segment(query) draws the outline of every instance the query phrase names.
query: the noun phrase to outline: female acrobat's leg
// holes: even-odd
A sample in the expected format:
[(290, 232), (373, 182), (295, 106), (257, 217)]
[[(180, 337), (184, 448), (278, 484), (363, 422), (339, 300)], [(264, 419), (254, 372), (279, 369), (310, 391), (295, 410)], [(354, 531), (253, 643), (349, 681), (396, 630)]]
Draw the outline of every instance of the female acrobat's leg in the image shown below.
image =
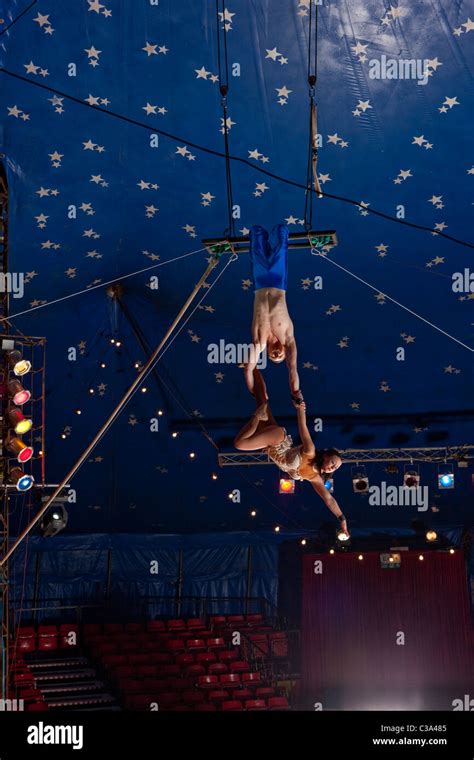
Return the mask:
[(264, 381), (262, 376), (258, 369), (254, 369), (254, 393), (256, 401), (256, 412), (237, 435), (234, 441), (235, 447), (240, 450), (259, 450), (279, 443), (285, 438), (285, 432), (283, 428), (278, 425), (271, 412), (268, 402), (268, 397)]

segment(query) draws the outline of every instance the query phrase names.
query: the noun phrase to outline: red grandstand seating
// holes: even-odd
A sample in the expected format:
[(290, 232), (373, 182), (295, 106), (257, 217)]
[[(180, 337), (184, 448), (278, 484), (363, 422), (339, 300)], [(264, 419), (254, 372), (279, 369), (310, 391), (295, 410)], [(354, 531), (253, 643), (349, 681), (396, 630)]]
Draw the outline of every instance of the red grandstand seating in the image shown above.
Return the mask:
[(286, 632), (271, 632), (268, 634), (270, 645), (270, 650), (271, 654), (275, 657), (281, 657), (283, 658), (288, 656), (288, 638)]
[(157, 671), (157, 667), (158, 666), (154, 665), (138, 664), (135, 669), (136, 675), (139, 677), (155, 677)]
[(143, 625), (142, 623), (134, 622), (130, 622), (132, 623), (127, 623), (125, 626), (125, 632), (132, 633), (141, 633), (144, 629)]
[(219, 704), (229, 699), (229, 692), (222, 690), (219, 689), (210, 691), (209, 695), (209, 699), (212, 703)]
[(171, 664), (173, 661), (172, 655), (170, 653), (160, 652), (156, 652), (149, 655), (149, 662), (153, 664)]
[(230, 665), (232, 672), (237, 672), (242, 673), (249, 672), (250, 670), (250, 666), (248, 662), (243, 660), (234, 660)]
[(13, 682), (15, 686), (28, 687), (35, 687), (35, 680), (33, 674), (29, 671), (25, 671), (23, 672), (17, 672), (13, 674)]
[(36, 634), (35, 629), (31, 626), (25, 626), (18, 629), (17, 645), (17, 649), (22, 652), (31, 652), (36, 650)]
[(195, 706), (195, 711), (203, 712), (212, 711), (214, 711), (213, 712), (217, 710), (216, 705), (212, 703), (203, 703)]
[(159, 695), (158, 701), (157, 699), (160, 710), (163, 707), (174, 705), (181, 701), (181, 695), (174, 692), (164, 692)]
[(186, 631), (187, 627), (185, 621), (181, 619), (172, 619), (167, 621), (167, 630), (173, 632), (177, 632)]
[(159, 666), (160, 672), (163, 676), (172, 677), (177, 677), (180, 673), (180, 669), (179, 665), (173, 664), (168, 664)]
[(224, 689), (235, 689), (240, 687), (241, 683), (241, 679), (239, 674), (233, 673), (228, 674), (222, 674), (219, 678), (220, 683), (220, 687)]
[(218, 658), (220, 662), (224, 662), (228, 663), (238, 660), (238, 653), (235, 649), (229, 650), (224, 650), (218, 651)]
[(194, 663), (194, 655), (190, 653), (183, 653), (185, 654), (180, 654), (175, 657), (175, 663), (181, 667), (185, 667)]
[(183, 702), (187, 705), (195, 705), (201, 703), (205, 700), (205, 695), (203, 692), (196, 690), (187, 690), (182, 693), (182, 698)]
[(221, 637), (217, 637), (215, 638), (211, 638), (207, 639), (207, 648), (210, 650), (220, 650), (225, 649), (225, 643), (223, 638)]
[(42, 693), (40, 689), (34, 688), (29, 687), (29, 688), (20, 689), (19, 694), (19, 698), (27, 702), (33, 702), (42, 701), (43, 697)]
[(261, 680), (261, 676), (260, 672), (249, 672), (247, 673), (242, 673), (242, 683), (247, 685), (252, 684), (260, 684)]
[(228, 672), (228, 666), (223, 663), (213, 663), (209, 665), (208, 669), (208, 673), (213, 675), (217, 675), (224, 674)]
[(103, 626), (103, 632), (106, 634), (112, 634), (119, 633), (123, 632), (123, 624), (119, 623), (105, 623)]
[(270, 687), (260, 687), (256, 689), (255, 693), (255, 697), (258, 699), (267, 699), (272, 697), (276, 694), (274, 688)]
[(227, 623), (232, 625), (245, 623), (245, 619), (244, 615), (238, 614), (240, 615), (228, 615), (227, 618)]
[(170, 679), (168, 683), (171, 691), (175, 691), (177, 692), (191, 690), (194, 686), (194, 679), (190, 678), (176, 678), (174, 679)]
[(217, 689), (219, 684), (219, 679), (217, 675), (200, 675), (198, 678), (198, 687), (202, 689), (206, 689), (211, 690)]
[(204, 639), (189, 639), (187, 642), (187, 651), (191, 652), (206, 651), (206, 645)]
[(254, 696), (253, 691), (247, 688), (242, 688), (244, 689), (239, 689), (238, 691), (234, 692), (234, 696), (238, 697), (239, 700), (243, 701), (252, 699)]
[(243, 709), (242, 704), (242, 702), (238, 700), (227, 700), (222, 703), (222, 710), (225, 711), (240, 711)]
[(268, 706), (270, 710), (289, 710), (290, 708), (288, 701), (286, 697), (270, 697), (268, 700)]
[(265, 657), (269, 652), (269, 643), (266, 634), (250, 634), (249, 639), (253, 645), (253, 652), (254, 656), (259, 657)]
[(157, 632), (166, 631), (166, 626), (164, 621), (160, 620), (150, 620), (148, 621), (147, 622), (147, 630), (150, 631)]
[(149, 655), (145, 653), (130, 653), (128, 656), (128, 662), (133, 665), (142, 665), (149, 664)]
[(196, 660), (195, 658), (196, 663), (204, 665), (216, 662), (217, 658), (216, 654), (212, 652), (197, 652), (196, 655)]
[(264, 622), (264, 618), (263, 614), (247, 614), (245, 617), (247, 623), (254, 624), (252, 625), (260, 624)]
[(245, 709), (248, 710), (266, 710), (267, 708), (265, 701), (266, 700), (258, 699), (255, 699), (251, 700), (246, 700), (245, 705)]
[(184, 640), (180, 639), (170, 639), (165, 642), (165, 648), (170, 651), (177, 653), (184, 652), (185, 648)]
[(189, 631), (203, 629), (205, 629), (206, 625), (205, 625), (204, 621), (198, 618), (192, 618), (187, 620), (187, 627)]
[(87, 638), (94, 635), (101, 634), (102, 632), (102, 626), (99, 624), (93, 623), (83, 624), (82, 632), (83, 630), (83, 635)]
[(29, 703), (25, 705), (26, 711), (30, 712), (33, 711), (46, 711), (49, 709), (47, 704), (43, 701), (38, 701), (30, 703)]
[(213, 627), (218, 627), (226, 624), (227, 620), (226, 616), (222, 615), (216, 615), (210, 617), (210, 622)]
[(193, 664), (188, 666), (187, 665), (185, 672), (188, 677), (198, 677), (206, 674), (206, 669), (203, 665), (197, 664)]
[(58, 646), (58, 633), (57, 626), (40, 625), (38, 630), (37, 643), (37, 647), (39, 651), (57, 650)]

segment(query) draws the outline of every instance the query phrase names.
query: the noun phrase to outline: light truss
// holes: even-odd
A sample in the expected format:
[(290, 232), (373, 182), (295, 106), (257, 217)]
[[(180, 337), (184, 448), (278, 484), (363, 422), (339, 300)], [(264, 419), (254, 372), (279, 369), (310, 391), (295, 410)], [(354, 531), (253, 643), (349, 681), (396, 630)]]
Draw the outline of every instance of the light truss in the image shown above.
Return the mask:
[[(288, 240), (288, 250), (299, 249), (301, 250), (314, 248), (326, 251), (338, 244), (337, 236), (335, 230), (325, 230), (321, 231), (307, 231), (300, 233), (295, 232), (289, 233)], [(209, 252), (215, 254), (221, 254), (227, 252), (237, 253), (236, 254), (249, 252), (250, 248), (250, 236), (244, 236), (242, 237), (230, 237), (203, 239), (202, 242)]]
[[(347, 449), (339, 450), (343, 463), (376, 462), (430, 462), (443, 463), (447, 461), (469, 461), (474, 460), (474, 445), (463, 445), (439, 447), (390, 448), (358, 449)], [(260, 465), (268, 465), (273, 464), (264, 450), (254, 452), (243, 452), (219, 453), (218, 458), (219, 466)]]

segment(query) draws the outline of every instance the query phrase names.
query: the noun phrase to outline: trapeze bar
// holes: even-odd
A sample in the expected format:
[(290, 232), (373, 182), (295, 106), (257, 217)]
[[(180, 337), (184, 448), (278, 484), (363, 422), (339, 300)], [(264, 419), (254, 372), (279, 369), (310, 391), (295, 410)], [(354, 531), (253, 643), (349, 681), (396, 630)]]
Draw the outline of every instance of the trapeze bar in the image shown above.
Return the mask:
[[(321, 248), (325, 246), (334, 246), (338, 244), (336, 231), (332, 230), (325, 230), (321, 231), (310, 231), (302, 233), (293, 232), (289, 234), (289, 238), (288, 249), (296, 249)], [(243, 237), (230, 237), (203, 239), (202, 243), (208, 249), (210, 253), (222, 253), (226, 252), (237, 253), (245, 253), (250, 251), (248, 235)]]
[[(474, 459), (474, 445), (458, 445), (460, 446), (412, 448), (386, 449), (352, 449), (340, 450), (340, 454), (344, 463), (375, 462), (404, 462), (423, 461), (427, 462), (462, 461), (466, 462)], [(219, 453), (218, 458), (219, 466), (260, 465), (269, 465), (274, 463), (268, 457), (267, 452), (255, 452)]]

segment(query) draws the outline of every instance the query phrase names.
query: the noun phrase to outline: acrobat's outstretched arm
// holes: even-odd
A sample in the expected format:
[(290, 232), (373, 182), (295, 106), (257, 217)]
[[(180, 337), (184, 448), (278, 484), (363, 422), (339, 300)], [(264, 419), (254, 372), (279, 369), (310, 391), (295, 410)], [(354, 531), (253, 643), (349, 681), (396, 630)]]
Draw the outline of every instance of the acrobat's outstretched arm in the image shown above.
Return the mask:
[(303, 448), (303, 453), (312, 458), (315, 454), (315, 447), (306, 423), (306, 406), (304, 402), (299, 402), (301, 403), (294, 402), (297, 410), (297, 417), (299, 433)]
[(288, 371), (289, 381), (292, 396), (300, 395), (300, 385), (297, 367), (297, 348), (295, 338), (293, 337), (287, 341), (285, 347), (285, 354)]
[(345, 517), (335, 498), (330, 493), (320, 479), (311, 482), (314, 489), (323, 500), (332, 513), (336, 516), (340, 523), (342, 531), (348, 536), (349, 535), (346, 518)]

